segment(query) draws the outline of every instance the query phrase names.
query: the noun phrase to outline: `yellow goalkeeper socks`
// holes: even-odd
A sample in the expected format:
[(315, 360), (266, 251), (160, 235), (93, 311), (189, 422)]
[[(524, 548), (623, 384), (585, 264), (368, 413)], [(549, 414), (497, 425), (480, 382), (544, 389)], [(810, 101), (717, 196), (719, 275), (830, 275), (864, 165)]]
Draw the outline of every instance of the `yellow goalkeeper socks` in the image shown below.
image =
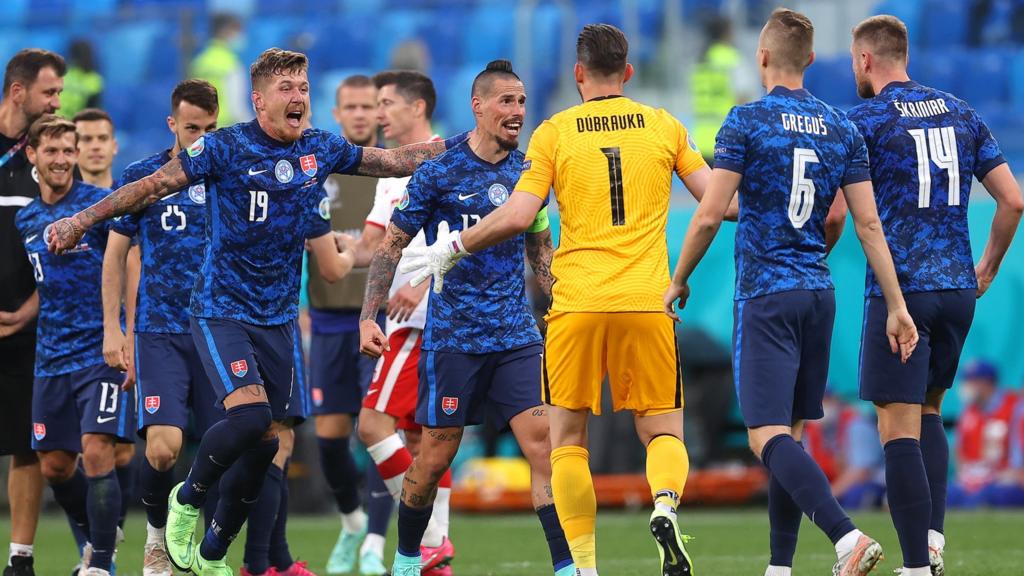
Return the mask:
[(683, 492), (689, 470), (689, 463), (688, 454), (683, 441), (673, 435), (660, 435), (651, 440), (647, 447), (646, 474), (656, 505), (667, 506), (674, 511)]
[(579, 569), (596, 569), (596, 542), (595, 535), (596, 513), (596, 499), (589, 464), (589, 451), (579, 446), (565, 446), (553, 450), (551, 454), (552, 470), (552, 490), (558, 516), (570, 548), (575, 566)]

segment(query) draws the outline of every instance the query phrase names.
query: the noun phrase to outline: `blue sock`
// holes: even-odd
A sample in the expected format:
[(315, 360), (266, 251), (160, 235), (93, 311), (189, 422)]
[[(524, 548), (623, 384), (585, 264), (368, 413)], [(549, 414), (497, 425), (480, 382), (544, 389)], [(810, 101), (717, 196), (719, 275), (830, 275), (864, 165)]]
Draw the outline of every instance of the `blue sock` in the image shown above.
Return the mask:
[(200, 552), (203, 558), (209, 560), (220, 560), (226, 555), (228, 547), (237, 535), (247, 518), (252, 507), (259, 499), (267, 473), (278, 450), (279, 442), (276, 436), (271, 439), (258, 442), (257, 446), (243, 453), (222, 477), (221, 481), (219, 502), (210, 527), (200, 546)]
[(349, 438), (327, 438), (317, 437), (321, 465), (325, 478), (335, 497), (338, 509), (343, 514), (351, 513), (359, 507), (360, 501), (358, 490), (358, 472), (349, 445)]
[(398, 510), (398, 552), (407, 557), (415, 557), (420, 555), (420, 545), (432, 513), (432, 505), (420, 508), (409, 507), (404, 501), (399, 503)]
[(770, 549), (771, 553), (770, 566), (792, 567), (794, 557), (797, 545), (799, 529), (802, 519), (802, 514), (800, 509), (789, 494), (775, 477), (771, 474), (768, 492), (768, 509), (770, 525)]
[(366, 510), (368, 518), (367, 525), (368, 533), (386, 536), (394, 504), (394, 500), (375, 465), (371, 462), (366, 469)]
[(542, 525), (548, 545), (553, 567), (556, 572), (573, 563), (572, 558), (566, 538), (559, 521), (555, 507), (552, 503), (535, 509)]
[(156, 528), (162, 528), (166, 525), (168, 498), (174, 484), (173, 468), (161, 472), (152, 467), (148, 459), (144, 459), (139, 468), (139, 482), (142, 494), (141, 500), (146, 510), (148, 524)]
[(929, 487), (918, 440), (910, 438), (899, 438), (885, 443), (885, 474), (890, 512), (900, 543), (903, 554), (904, 567), (912, 568), (929, 566), (928, 542), (928, 528), (930, 520), (931, 502)]
[(762, 450), (761, 460), (769, 469), (772, 475), (800, 508), (828, 536), (834, 545), (846, 534), (856, 528), (839, 505), (832, 493), (828, 480), (821, 469), (793, 438), (787, 434), (779, 434), (768, 441)]
[(269, 556), (270, 564), (277, 569), (282, 572), (290, 568), (294, 561), (290, 553), (286, 535), (286, 531), (288, 512), (289, 488), (288, 483), (288, 472), (290, 463), (290, 459), (285, 462), (282, 477), (278, 513), (271, 536)]
[(118, 526), (123, 527), (127, 513), (134, 495), (135, 481), (135, 473), (136, 467), (133, 460), (129, 462), (126, 466), (119, 467), (115, 467), (115, 470), (120, 488), (121, 494), (120, 511), (118, 521)]
[(51, 484), (54, 498), (64, 511), (69, 521), (72, 533), (80, 550), (88, 542), (89, 534), (89, 523), (87, 509), (88, 483), (82, 469), (76, 467), (74, 475), (67, 482)]
[(210, 486), (203, 505), (204, 533), (210, 529), (213, 519), (220, 501), (220, 481)]
[(205, 499), (207, 491), (245, 451), (258, 445), (263, 435), (271, 425), (272, 419), (269, 403), (255, 403), (237, 406), (226, 411), (225, 418), (217, 422), (204, 434), (190, 472), (177, 496), (178, 503), (200, 507)]
[(922, 418), (920, 441), (920, 446), (927, 476), (931, 500), (930, 529), (943, 533), (946, 504), (947, 484), (947, 479), (949, 464), (949, 451), (948, 442), (941, 416), (936, 414), (924, 414)]
[(88, 483), (87, 514), (89, 519), (90, 533), (90, 542), (94, 548), (89, 568), (95, 567), (110, 572), (112, 559), (116, 543), (116, 534), (118, 518), (120, 513), (121, 493), (116, 473), (112, 470), (103, 476), (87, 477)]
[(270, 567), (269, 556), (271, 538), (279, 510), (282, 476), (282, 470), (275, 465), (271, 465), (268, 469), (258, 500), (250, 509), (248, 517), (248, 524), (243, 563), (252, 574), (262, 574)]

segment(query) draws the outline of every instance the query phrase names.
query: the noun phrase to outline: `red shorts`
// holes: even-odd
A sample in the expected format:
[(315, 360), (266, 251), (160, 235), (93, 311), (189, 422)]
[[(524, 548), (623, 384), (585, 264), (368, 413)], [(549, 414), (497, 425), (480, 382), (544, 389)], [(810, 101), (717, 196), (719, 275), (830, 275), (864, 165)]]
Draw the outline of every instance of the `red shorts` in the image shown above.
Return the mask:
[(419, 425), (415, 423), (415, 414), (418, 390), (418, 364), (422, 339), (422, 331), (414, 328), (403, 328), (396, 331), (389, 336), (390, 351), (386, 351), (378, 361), (374, 375), (363, 402), (363, 407), (387, 414), (398, 419), (397, 428), (402, 429), (420, 429)]

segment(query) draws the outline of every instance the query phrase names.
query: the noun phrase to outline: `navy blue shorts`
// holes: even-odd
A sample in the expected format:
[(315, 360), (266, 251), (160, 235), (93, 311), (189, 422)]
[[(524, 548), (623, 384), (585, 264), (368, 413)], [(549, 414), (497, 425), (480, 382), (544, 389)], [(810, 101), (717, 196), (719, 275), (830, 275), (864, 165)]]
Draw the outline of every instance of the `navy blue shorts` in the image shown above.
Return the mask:
[(152, 425), (172, 426), (184, 430), (193, 418), (196, 426), (204, 430), (223, 417), (223, 410), (217, 406), (217, 398), (196, 348), (191, 334), (149, 333), (135, 333), (135, 360), (137, 379), (136, 385), (138, 422), (137, 426), (140, 436), (144, 436), (145, 428)]
[(361, 408), (362, 400), (372, 378), (377, 361), (359, 353), (359, 332), (356, 330), (330, 334), (313, 333), (310, 348), (310, 401), (313, 415), (331, 414), (358, 414)]
[(886, 333), (887, 308), (882, 297), (866, 298), (860, 358), (860, 398), (877, 404), (896, 403), (923, 404), (929, 389), (949, 389), (955, 380), (961, 352), (974, 316), (977, 290), (973, 289), (914, 293), (904, 295), (908, 310), (918, 329), (919, 335), (918, 345), (906, 364), (901, 363), (899, 355), (892, 353)]
[(311, 407), (310, 396), (307, 386), (307, 368), (300, 329), (295, 321), (293, 352), (293, 361), (295, 369), (295, 376), (287, 409), (286, 424), (293, 428), (302, 424), (311, 414)]
[(501, 429), (517, 414), (541, 404), (541, 362), (543, 345), (538, 343), (507, 351), (481, 354), (455, 353), (423, 350), (420, 359), (416, 423), (429, 427), (457, 427), (483, 423), (485, 409), (489, 409)]
[(216, 393), (218, 404), (222, 406), (224, 398), (239, 388), (253, 384), (263, 386), (270, 403), (273, 419), (277, 421), (285, 421), (294, 383), (294, 322), (271, 326), (260, 326), (229, 319), (209, 319), (191, 317), (190, 323), (197, 350)]
[(32, 448), (38, 451), (63, 450), (78, 453), (82, 450), (81, 437), (85, 434), (104, 434), (116, 437), (119, 442), (134, 443), (135, 419), (135, 405), (133, 391), (122, 391), (121, 386), (125, 378), (124, 373), (103, 364), (93, 366), (62, 375), (36, 378), (34, 382), (32, 404), (33, 435)]
[(749, 428), (771, 425), (791, 426), (795, 421), (819, 419), (823, 416), (822, 403), (828, 375), (830, 349), (835, 313), (834, 291), (830, 290), (795, 290), (735, 302), (734, 308), (733, 360), (734, 382), (745, 425)]

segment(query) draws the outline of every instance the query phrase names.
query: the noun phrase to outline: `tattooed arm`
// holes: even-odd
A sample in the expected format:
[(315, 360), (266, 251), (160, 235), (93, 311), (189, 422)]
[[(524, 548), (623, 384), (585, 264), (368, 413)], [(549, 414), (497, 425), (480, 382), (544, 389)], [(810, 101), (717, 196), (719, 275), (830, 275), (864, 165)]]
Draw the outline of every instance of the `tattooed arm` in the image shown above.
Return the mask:
[(50, 251), (61, 253), (75, 246), (90, 227), (101, 221), (140, 210), (167, 196), (188, 184), (188, 179), (179, 158), (173, 158), (153, 174), (119, 188), (95, 204), (69, 218), (62, 219), (52, 224), (47, 241)]
[(550, 227), (537, 232), (530, 232), (526, 234), (526, 250), (527, 258), (543, 295), (550, 301), (551, 295), (551, 290), (554, 280), (550, 268), (554, 251)]
[(402, 177), (411, 175), (421, 163), (442, 153), (446, 150), (444, 142), (423, 142), (392, 149), (382, 149), (364, 146), (362, 160), (356, 172), (361, 175), (380, 177)]
[(372, 357), (379, 357), (387, 348), (387, 339), (375, 320), (383, 303), (387, 301), (397, 265), (401, 258), (403, 249), (411, 242), (412, 237), (392, 223), (389, 226), (385, 237), (378, 247), (370, 264), (365, 295), (360, 318), (360, 351)]

